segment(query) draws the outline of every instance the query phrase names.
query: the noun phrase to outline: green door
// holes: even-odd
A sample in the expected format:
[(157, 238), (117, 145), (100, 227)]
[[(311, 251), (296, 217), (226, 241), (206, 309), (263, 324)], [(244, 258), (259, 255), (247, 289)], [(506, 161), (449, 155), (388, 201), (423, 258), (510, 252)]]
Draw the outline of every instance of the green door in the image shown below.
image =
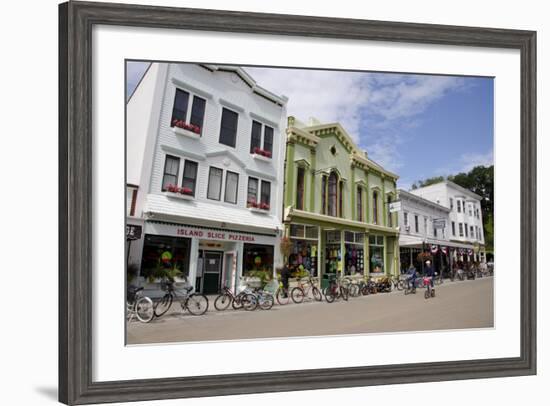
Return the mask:
[(220, 280), (221, 276), (222, 264), (223, 253), (214, 251), (204, 251), (204, 264), (203, 287), (202, 294), (214, 294), (220, 292)]

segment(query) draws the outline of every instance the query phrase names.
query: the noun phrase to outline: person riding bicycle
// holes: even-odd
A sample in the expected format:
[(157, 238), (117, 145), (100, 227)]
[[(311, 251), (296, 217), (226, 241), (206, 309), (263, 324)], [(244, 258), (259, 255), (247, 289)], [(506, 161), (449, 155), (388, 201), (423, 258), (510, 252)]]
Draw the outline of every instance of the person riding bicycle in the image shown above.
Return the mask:
[(425, 269), (424, 267), (425, 276), (430, 278), (430, 284), (433, 290), (434, 286), (434, 280), (436, 273), (435, 274), (435, 269), (431, 265), (431, 261), (429, 260), (427, 260), (425, 264), (426, 264)]
[(293, 268), (293, 262), (291, 262), (293, 258), (289, 258), (289, 263), (285, 264), (281, 272), (281, 281), (283, 285), (284, 292), (283, 293), (283, 297), (287, 298), (289, 287), (289, 278), (290, 278), (293, 271), (292, 266)]
[(415, 282), (417, 278), (417, 271), (415, 266), (411, 264), (407, 271), (407, 278), (408, 288), (410, 289), (415, 287)]

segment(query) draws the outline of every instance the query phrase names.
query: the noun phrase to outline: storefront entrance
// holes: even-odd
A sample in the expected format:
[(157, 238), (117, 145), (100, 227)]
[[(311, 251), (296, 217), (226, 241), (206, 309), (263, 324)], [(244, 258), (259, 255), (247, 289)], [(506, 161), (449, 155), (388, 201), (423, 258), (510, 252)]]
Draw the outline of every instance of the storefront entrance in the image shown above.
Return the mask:
[(203, 283), (202, 294), (213, 294), (218, 293), (220, 289), (220, 285), (222, 268), (223, 256), (223, 252), (215, 251), (203, 251)]

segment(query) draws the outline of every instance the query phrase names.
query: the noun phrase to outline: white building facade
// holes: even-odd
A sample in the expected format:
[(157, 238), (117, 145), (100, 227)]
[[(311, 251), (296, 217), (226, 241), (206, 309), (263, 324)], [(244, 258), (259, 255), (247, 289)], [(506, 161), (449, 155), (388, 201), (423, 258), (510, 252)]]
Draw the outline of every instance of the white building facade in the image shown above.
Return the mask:
[(449, 209), (448, 219), (449, 225), (448, 230), (448, 236), (449, 242), (454, 248), (452, 252), (454, 260), (473, 262), (485, 262), (485, 244), (481, 203), (482, 197), (450, 181), (445, 181), (431, 185), (411, 190), (410, 193), (436, 203)]
[(398, 213), (400, 258), (401, 270), (406, 270), (412, 265), (421, 271), (424, 263), (418, 256), (423, 252), (427, 252), (432, 256), (432, 260), (437, 270), (450, 269), (449, 247), (450, 243), (449, 236), (449, 209), (436, 203), (403, 190), (398, 190), (398, 199), (401, 204), (401, 209)]
[(255, 271), (273, 272), (281, 263), (279, 242), (283, 227), (281, 221), (283, 203), (286, 99), (261, 88), (242, 68), (210, 65), (152, 63), (127, 104), (127, 218), (128, 264), (138, 268), (141, 276), (152, 275), (160, 265), (179, 268), (198, 292), (217, 293), (223, 286), (234, 287), (242, 276)]

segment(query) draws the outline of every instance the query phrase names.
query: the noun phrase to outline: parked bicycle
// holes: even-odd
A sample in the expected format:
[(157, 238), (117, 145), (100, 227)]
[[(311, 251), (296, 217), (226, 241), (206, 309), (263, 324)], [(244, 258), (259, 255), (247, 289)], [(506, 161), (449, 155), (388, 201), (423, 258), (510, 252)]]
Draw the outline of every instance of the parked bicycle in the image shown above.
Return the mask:
[(371, 277), (367, 277), (363, 280), (362, 280), (358, 283), (360, 294), (365, 295), (373, 294), (377, 293), (377, 288), (376, 284), (372, 279)]
[(154, 304), (154, 313), (156, 317), (160, 317), (166, 313), (171, 307), (174, 301), (175, 300), (179, 301), (182, 313), (186, 309), (193, 315), (203, 315), (208, 309), (209, 304), (208, 299), (205, 295), (197, 293), (192, 293), (193, 287), (186, 284), (181, 291), (176, 289), (174, 281), (169, 280), (161, 281), (161, 289), (167, 293), (158, 301)]
[(221, 294), (217, 296), (214, 302), (214, 306), (218, 311), (222, 311), (227, 309), (231, 305), (235, 311), (236, 310), (243, 308), (246, 310), (254, 310), (256, 307), (256, 300), (252, 293), (249, 289), (245, 288), (239, 293), (235, 295), (232, 290), (227, 287), (223, 287)]
[(404, 289), (406, 284), (406, 282), (399, 276), (393, 276), (390, 281), (393, 289), (396, 289), (400, 291)]
[(248, 298), (250, 307), (246, 310), (256, 310), (259, 306), (263, 310), (269, 310), (273, 307), (275, 300), (272, 294), (262, 289), (254, 291), (249, 299)]
[(356, 297), (360, 295), (361, 291), (360, 284), (357, 280), (350, 277), (351, 276), (346, 276), (341, 279), (341, 283), (344, 288), (348, 290), (349, 296), (354, 297)]
[(348, 300), (349, 294), (348, 290), (341, 284), (341, 280), (333, 276), (329, 281), (329, 285), (325, 288), (324, 293), (325, 298), (328, 303), (333, 303), (336, 299), (341, 298), (346, 301)]
[(154, 312), (153, 301), (148, 297), (143, 295), (143, 287), (129, 286), (127, 291), (126, 310), (127, 321), (130, 322), (134, 316), (141, 322), (146, 323), (150, 322), (154, 316)]
[(403, 290), (405, 295), (412, 294), (416, 294), (416, 290), (420, 282), (421, 284), (421, 278), (415, 278), (414, 283), (411, 279), (407, 280), (407, 281)]
[(290, 296), (293, 302), (298, 304), (303, 302), (305, 298), (309, 298), (310, 292), (314, 300), (318, 301), (322, 301), (322, 293), (317, 287), (315, 282), (311, 276), (306, 277), (308, 278), (303, 278), (298, 281), (298, 286), (293, 288), (290, 293)]

